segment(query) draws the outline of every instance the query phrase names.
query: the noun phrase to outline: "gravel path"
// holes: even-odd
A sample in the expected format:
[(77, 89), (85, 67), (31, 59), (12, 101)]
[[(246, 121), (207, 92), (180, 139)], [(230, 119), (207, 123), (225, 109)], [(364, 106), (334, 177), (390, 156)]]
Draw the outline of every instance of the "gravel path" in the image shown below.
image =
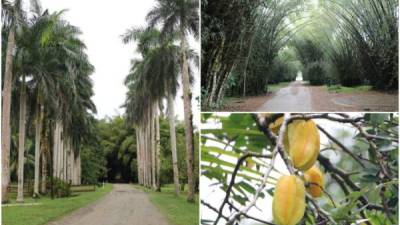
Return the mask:
[(302, 81), (296, 81), (291, 83), (288, 87), (283, 88), (276, 92), (272, 98), (264, 103), (262, 106), (257, 109), (257, 111), (272, 112), (312, 112), (313, 110), (312, 105), (312, 101), (310, 92), (309, 87), (305, 86)]
[(47, 225), (168, 225), (167, 220), (149, 200), (146, 194), (140, 190), (133, 188), (132, 185), (126, 184), (114, 184), (111, 192), (98, 201), (76, 211), (56, 221), (50, 223)]

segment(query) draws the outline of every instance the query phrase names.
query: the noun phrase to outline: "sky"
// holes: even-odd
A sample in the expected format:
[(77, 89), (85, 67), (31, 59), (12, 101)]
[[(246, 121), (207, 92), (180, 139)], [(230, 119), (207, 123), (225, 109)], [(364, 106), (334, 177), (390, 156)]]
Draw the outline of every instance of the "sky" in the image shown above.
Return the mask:
[[(92, 77), (94, 85), (94, 97), (92, 98), (97, 108), (97, 118), (111, 117), (120, 114), (124, 114), (124, 109), (120, 108), (125, 99), (125, 94), (127, 90), (123, 83), (124, 78), (129, 72), (131, 59), (141, 57), (135, 50), (135, 43), (133, 42), (127, 45), (123, 44), (120, 37), (128, 28), (145, 25), (145, 17), (147, 13), (155, 4), (154, 0), (141, 1), (137, 0), (93, 1), (71, 0), (41, 0), (42, 8), (51, 10), (50, 12), (68, 9), (64, 14), (63, 18), (81, 29), (83, 33), (81, 38), (87, 46), (87, 52), (90, 62), (95, 66), (95, 71)], [(194, 117), (194, 123), (198, 125), (199, 111), (198, 102), (194, 100), (198, 95), (200, 89), (198, 75), (194, 85), (192, 106)], [(175, 111), (179, 119), (183, 121), (183, 111), (182, 92), (179, 92), (175, 102)], [(192, 48), (199, 50), (199, 44), (190, 37), (189, 42)]]

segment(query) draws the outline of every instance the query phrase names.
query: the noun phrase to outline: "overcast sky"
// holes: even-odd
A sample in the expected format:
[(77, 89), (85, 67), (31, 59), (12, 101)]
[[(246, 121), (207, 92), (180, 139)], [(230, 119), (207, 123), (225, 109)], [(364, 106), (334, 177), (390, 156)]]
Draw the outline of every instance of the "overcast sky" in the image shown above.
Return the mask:
[[(48, 9), (52, 12), (64, 9), (68, 9), (64, 16), (71, 24), (79, 27), (83, 33), (81, 37), (87, 46), (87, 52), (90, 61), (95, 67), (95, 71), (92, 77), (94, 85), (94, 95), (93, 100), (96, 105), (98, 112), (97, 118), (122, 114), (125, 110), (120, 108), (124, 101), (127, 89), (123, 84), (123, 80), (129, 71), (130, 65), (130, 59), (140, 56), (135, 51), (135, 43), (124, 45), (121, 41), (120, 35), (124, 33), (127, 29), (133, 26), (141, 26), (145, 25), (145, 17), (148, 11), (155, 5), (155, 1), (151, 0), (142, 1), (134, 0), (94, 1), (70, 0), (41, 0), (43, 9)], [(194, 122), (198, 125), (198, 103), (194, 100), (199, 94), (199, 78), (197, 77), (193, 93), (193, 104)], [(179, 92), (175, 102), (175, 111), (179, 118), (183, 120), (183, 104), (181, 98), (183, 92)], [(199, 49), (198, 44), (190, 40), (191, 48)]]

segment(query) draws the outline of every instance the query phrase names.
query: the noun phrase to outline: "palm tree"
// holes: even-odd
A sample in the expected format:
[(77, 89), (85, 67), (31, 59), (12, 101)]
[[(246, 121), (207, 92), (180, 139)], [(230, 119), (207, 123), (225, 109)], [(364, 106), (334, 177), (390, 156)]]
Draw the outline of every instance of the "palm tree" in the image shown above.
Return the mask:
[[(146, 83), (146, 88), (142, 91), (153, 90), (149, 95), (158, 102), (168, 93), (172, 93), (176, 94), (176, 90), (178, 85), (177, 81), (177, 74), (178, 56), (176, 46), (171, 44), (172, 40), (162, 43), (160, 36), (160, 32), (154, 29), (134, 28), (127, 31), (123, 36), (123, 42), (127, 43), (132, 40), (138, 40), (138, 48), (144, 59), (143, 61), (133, 61), (131, 74), (127, 76), (126, 81), (127, 85), (136, 81)], [(176, 144), (175, 121), (174, 108), (172, 94), (168, 94), (169, 100), (168, 109), (170, 121), (170, 133), (173, 170), (175, 190), (175, 194), (179, 196), (179, 175)], [(157, 150), (156, 154), (159, 158), (159, 145), (157, 141)], [(159, 139), (159, 129), (157, 129), (157, 140)], [(155, 189), (159, 189), (159, 181), (157, 181), (158, 185)], [(158, 176), (156, 180), (159, 180), (159, 171), (157, 171)], [(133, 85), (131, 87), (133, 88), (138, 87)]]
[[(57, 148), (53, 149), (53, 155), (58, 157), (53, 162), (55, 176), (64, 180), (70, 179), (76, 157), (79, 166), (79, 147), (91, 131), (89, 131), (92, 121), (89, 111), (95, 113), (95, 106), (90, 99), (93, 94), (91, 81), (89, 76), (94, 70), (90, 64), (84, 51), (85, 46), (77, 37), (81, 32), (75, 27), (60, 18), (64, 11), (49, 14), (47, 10), (43, 13), (38, 8), (37, 15), (31, 20), (33, 24), (26, 28), (21, 38), (22, 51), (29, 57), (25, 57), (26, 62), (22, 63), (25, 73), (32, 74), (33, 79), (32, 84), (33, 92), (36, 96), (36, 121), (35, 144), (35, 175), (34, 196), (38, 196), (39, 188), (39, 167), (42, 127), (44, 116), (55, 125), (56, 137), (55, 141)], [(46, 151), (42, 156), (48, 155), (48, 137), (44, 147)], [(47, 133), (52, 131), (54, 127), (50, 126), (43, 136), (51, 136)], [(47, 161), (43, 160), (42, 168), (46, 168)], [(41, 181), (45, 184), (46, 173)], [(79, 179), (75, 177), (76, 183), (79, 183)], [(79, 167), (76, 175), (79, 176)]]
[(24, 171), (24, 164), (25, 158), (24, 160), (25, 148), (25, 140), (26, 118), (26, 92), (25, 75), (22, 75), (21, 85), (20, 92), (20, 100), (19, 98), (20, 104), (19, 126), (19, 135), (18, 156), (18, 190), (16, 202), (23, 202), (23, 189), (24, 177), (23, 179)]
[(10, 123), (11, 101), (12, 86), (13, 74), (12, 70), (13, 66), (15, 43), (15, 33), (16, 29), (20, 24), (24, 22), (24, 15), (25, 13), (22, 9), (22, 0), (15, 0), (13, 4), (6, 0), (2, 0), (2, 18), (3, 30), (6, 30), (8, 33), (7, 50), (5, 60), (4, 81), (2, 95), (2, 124), (1, 133), (2, 147), (1, 145), (2, 153), (2, 202), (7, 202), (7, 191), (10, 179), (10, 171), (9, 166), (10, 152), (11, 130)]
[[(41, 142), (43, 123), (45, 112), (45, 104), (48, 108), (56, 106), (56, 100), (53, 95), (56, 91), (56, 85), (57, 81), (54, 75), (57, 71), (54, 71), (55, 63), (59, 64), (59, 61), (53, 59), (57, 59), (56, 52), (53, 48), (47, 31), (52, 30), (62, 14), (63, 11), (49, 15), (47, 10), (43, 14), (40, 6), (37, 5), (34, 19), (35, 23), (30, 28), (31, 38), (26, 45), (33, 47), (30, 49), (34, 61), (27, 65), (31, 65), (31, 73), (33, 77), (34, 87), (34, 93), (36, 96), (36, 107), (35, 111), (36, 115), (35, 124), (35, 156), (34, 179), (34, 188), (33, 197), (38, 197), (39, 193), (39, 179), (41, 147)], [(58, 35), (54, 32), (51, 32), (50, 35)], [(46, 165), (41, 167), (45, 169)], [(44, 159), (42, 162), (47, 163)], [(43, 158), (46, 155), (42, 154)]]
[(194, 189), (195, 185), (194, 180), (194, 157), (193, 134), (192, 114), (191, 103), (191, 95), (189, 73), (189, 69), (187, 57), (188, 46), (187, 43), (187, 34), (192, 33), (196, 37), (198, 36), (199, 16), (198, 7), (199, 3), (195, 0), (157, 0), (157, 5), (148, 13), (146, 18), (149, 22), (150, 26), (154, 27), (158, 24), (162, 24), (161, 34), (165, 37), (171, 36), (174, 33), (179, 33), (180, 39), (180, 47), (182, 82), (183, 88), (184, 106), (185, 136), (187, 156), (188, 191), (188, 195), (187, 199), (190, 203), (194, 201)]

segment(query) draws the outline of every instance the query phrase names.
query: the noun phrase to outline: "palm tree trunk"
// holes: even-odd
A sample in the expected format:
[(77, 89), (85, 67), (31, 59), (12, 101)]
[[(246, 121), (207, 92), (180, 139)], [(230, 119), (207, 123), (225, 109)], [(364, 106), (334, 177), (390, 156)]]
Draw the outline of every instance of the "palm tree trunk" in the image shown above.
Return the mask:
[(24, 173), (24, 159), (25, 143), (26, 111), (26, 94), (25, 79), (25, 75), (22, 76), (20, 95), (20, 107), (19, 128), (19, 139), (18, 160), (18, 190), (16, 202), (22, 202), (24, 201), (23, 197)]
[(2, 156), (2, 183), (2, 202), (8, 202), (7, 193), (8, 187), (10, 179), (10, 171), (9, 167), (10, 153), (11, 131), (10, 124), (11, 96), (12, 92), (12, 78), (13, 56), (13, 51), (15, 44), (15, 36), (14, 29), (10, 29), (8, 37), (5, 68), (3, 90), (2, 97), (3, 95), (2, 104), (1, 142)]
[(170, 130), (171, 151), (172, 155), (173, 173), (174, 184), (175, 190), (175, 195), (178, 196), (180, 192), (179, 183), (179, 178), (178, 161), (177, 157), (176, 138), (175, 123), (174, 106), (173, 96), (170, 92), (168, 95), (168, 114)]
[(184, 114), (185, 130), (186, 152), (187, 169), (188, 185), (188, 192), (187, 201), (194, 202), (194, 155), (193, 132), (192, 118), (191, 99), (191, 93), (189, 79), (189, 74), (187, 58), (186, 56), (187, 46), (185, 34), (183, 28), (181, 30), (181, 44), (182, 66), (182, 79), (184, 102)]
[(67, 183), (72, 183), (71, 180), (72, 163), (71, 158), (71, 144), (70, 140), (68, 140), (67, 145), (68, 146), (67, 149), (66, 166), (67, 166), (66, 173), (66, 179)]
[(58, 163), (59, 167), (58, 176), (62, 181), (63, 179), (63, 167), (64, 149), (64, 144), (62, 136), (63, 132), (63, 125), (59, 126), (61, 127), (59, 135), (59, 156), (58, 160), (60, 161)]
[(142, 146), (143, 144), (143, 136), (142, 126), (138, 126), (138, 136), (139, 142), (138, 146), (139, 156), (140, 161), (138, 161), (140, 177), (140, 184), (143, 185), (144, 181), (143, 164), (144, 159), (143, 156), (142, 152), (143, 148)]
[(70, 158), (71, 162), (71, 184), (74, 185), (75, 185), (75, 162), (74, 164), (75, 160), (75, 156), (74, 151), (71, 147), (71, 160)]
[(160, 137), (160, 127), (159, 122), (158, 107), (156, 107), (157, 111), (156, 118), (156, 191), (160, 192), (161, 191), (160, 174)]
[(63, 150), (62, 165), (63, 165), (62, 170), (62, 178), (66, 183), (67, 181), (67, 155), (68, 147), (67, 149), (68, 144), (67, 146), (68, 139), (66, 139), (64, 138), (62, 142)]
[(146, 158), (145, 149), (146, 145), (145, 140), (146, 142), (145, 136), (146, 132), (145, 134), (145, 126), (143, 123), (142, 128), (142, 136), (141, 134), (142, 138), (142, 157), (143, 161), (142, 162), (143, 178), (143, 186), (146, 186), (146, 166), (145, 168), (146, 162)]
[(151, 117), (150, 112), (147, 119), (147, 133), (146, 137), (148, 139), (146, 140), (147, 146), (146, 150), (147, 156), (147, 187), (150, 188), (151, 188), (152, 177), (151, 168), (151, 148), (152, 150), (151, 143)]
[(77, 185), (81, 185), (81, 161), (80, 152), (78, 152), (77, 161)]
[(38, 197), (39, 193), (39, 180), (40, 160), (40, 149), (42, 128), (43, 120), (43, 115), (44, 107), (41, 103), (40, 105), (40, 100), (38, 96), (37, 113), (37, 120), (35, 130), (35, 154), (34, 181), (34, 189), (33, 198)]
[(155, 115), (156, 117), (155, 111), (157, 103), (153, 103), (153, 106), (151, 110), (151, 133), (151, 160), (152, 182), (152, 186), (155, 191), (157, 189), (156, 182), (156, 144), (155, 125)]
[(74, 161), (73, 165), (74, 164), (73, 168), (74, 166), (73, 171), (73, 185), (77, 185), (78, 183), (78, 174), (77, 163), (78, 159), (77, 158), (77, 154), (76, 156), (74, 152), (74, 156), (73, 163)]
[(46, 193), (47, 189), (47, 185), (46, 181), (47, 177), (47, 157), (46, 155), (48, 151), (48, 142), (47, 135), (46, 133), (42, 141), (42, 143), (43, 149), (41, 155), (42, 153), (42, 169), (41, 189), (41, 193), (44, 194)]
[[(41, 158), (42, 162), (41, 177), (41, 193), (44, 194), (47, 192), (47, 162), (48, 158), (47, 158), (49, 151), (49, 143), (47, 127), (45, 126), (43, 130), (42, 128), (42, 133), (40, 134), (44, 136), (41, 139), (41, 145), (43, 148), (41, 153), (42, 157)], [(46, 121), (45, 121), (41, 124), (45, 125)]]
[(57, 166), (58, 158), (58, 136), (59, 124), (56, 120), (53, 135), (53, 169), (52, 173), (53, 171), (52, 177), (57, 177), (58, 165)]
[(138, 131), (136, 127), (135, 131), (136, 145), (136, 152), (137, 168), (137, 178), (139, 185), (140, 183), (140, 168), (139, 164), (140, 160), (139, 153), (139, 144)]
[(148, 162), (147, 151), (147, 124), (144, 124), (143, 143), (143, 147), (144, 163), (143, 161), (144, 167), (144, 186), (147, 187), (148, 179), (148, 170), (147, 166)]
[(135, 130), (136, 140), (137, 162), (138, 179), (138, 183), (141, 184), (142, 175), (141, 172), (141, 164), (140, 147), (140, 131), (138, 125)]

